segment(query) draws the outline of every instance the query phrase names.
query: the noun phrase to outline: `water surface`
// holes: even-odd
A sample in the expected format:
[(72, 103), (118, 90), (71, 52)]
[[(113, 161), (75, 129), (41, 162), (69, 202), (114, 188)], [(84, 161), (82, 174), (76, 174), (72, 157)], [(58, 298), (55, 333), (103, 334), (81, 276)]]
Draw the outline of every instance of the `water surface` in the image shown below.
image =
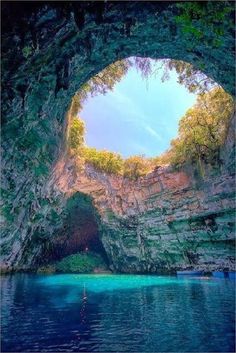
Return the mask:
[(214, 279), (182, 278), (158, 276), (126, 275), (14, 275), (1, 277), (2, 301), (2, 351), (13, 352), (89, 352), (93, 351), (98, 352), (234, 352), (234, 282), (227, 279)]

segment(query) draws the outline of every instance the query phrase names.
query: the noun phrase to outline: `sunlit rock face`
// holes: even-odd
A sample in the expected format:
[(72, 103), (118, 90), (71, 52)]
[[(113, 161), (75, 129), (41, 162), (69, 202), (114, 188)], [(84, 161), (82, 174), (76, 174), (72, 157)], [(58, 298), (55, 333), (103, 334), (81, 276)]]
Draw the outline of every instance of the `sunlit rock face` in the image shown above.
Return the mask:
[(86, 166), (83, 171), (76, 173), (75, 160), (60, 160), (53, 176), (53, 183), (66, 194), (73, 190), (78, 190), (90, 195), (93, 199), (94, 205), (101, 217), (100, 228), (100, 235), (110, 261), (112, 269), (123, 272), (151, 272), (170, 271), (192, 267), (208, 271), (216, 269), (234, 269), (235, 264), (234, 253), (235, 221), (234, 176), (225, 165), (222, 172), (209, 173), (203, 179), (193, 174), (191, 169), (177, 172), (168, 167), (157, 169), (152, 173), (136, 181), (130, 181), (119, 176), (112, 176), (96, 171), (90, 166)]
[[(204, 32), (202, 38), (192, 37), (182, 31), (175, 18), (177, 11), (176, 5), (171, 2), (128, 2), (71, 2), (59, 3), (29, 2), (24, 4), (5, 2), (2, 7), (2, 181), (1, 253), (3, 269), (30, 268), (33, 262), (41, 256), (45, 242), (49, 242), (62, 227), (61, 218), (67, 199), (61, 190), (51, 183), (52, 175), (56, 175), (57, 162), (65, 150), (66, 113), (72, 97), (75, 93), (88, 79), (114, 61), (131, 56), (141, 56), (155, 58), (170, 58), (184, 60), (191, 63), (221, 84), (229, 92), (234, 92), (234, 58), (232, 54), (234, 39), (232, 31), (226, 26), (220, 45), (215, 45), (214, 38), (216, 31)], [(103, 216), (107, 231), (103, 234), (104, 244), (114, 263), (115, 268), (121, 267), (122, 244), (115, 257), (118, 240), (108, 241), (108, 230), (123, 229), (120, 214), (127, 221), (134, 218), (134, 223), (127, 228), (127, 232), (132, 235), (135, 228), (141, 234), (142, 215), (147, 215), (147, 202), (152, 210), (152, 204), (147, 186), (133, 186), (135, 193), (129, 192), (127, 197), (118, 194), (110, 209), (115, 215), (110, 223), (105, 221), (108, 216)], [(132, 267), (132, 256), (136, 259), (144, 255), (142, 236), (138, 235), (139, 247), (125, 247), (135, 249), (122, 260), (124, 270)], [(181, 173), (180, 186), (176, 187), (180, 200), (188, 197), (181, 185), (188, 185), (188, 179)], [(154, 193), (161, 196), (167, 191), (159, 190), (161, 184), (156, 182)], [(154, 175), (141, 182), (153, 185), (152, 178), (158, 177)], [(156, 257), (145, 252), (145, 257)], [(185, 217), (181, 209), (179, 218)], [(126, 233), (121, 230), (122, 240)], [(101, 212), (102, 200), (98, 207)], [(202, 191), (206, 198), (208, 192)], [(126, 211), (121, 214), (121, 207)], [(108, 202), (104, 195), (104, 203)], [(220, 209), (226, 209), (223, 204)], [(125, 208), (124, 203), (130, 205)], [(141, 221), (139, 226), (134, 225)], [(118, 184), (124, 182), (117, 180)], [(141, 264), (135, 266), (142, 268)]]

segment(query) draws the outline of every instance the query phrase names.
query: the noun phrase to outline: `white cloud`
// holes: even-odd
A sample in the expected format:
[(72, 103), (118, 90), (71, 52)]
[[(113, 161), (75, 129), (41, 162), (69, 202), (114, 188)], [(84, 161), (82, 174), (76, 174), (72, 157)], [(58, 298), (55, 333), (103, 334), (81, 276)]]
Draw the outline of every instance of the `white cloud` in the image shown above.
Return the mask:
[[(116, 87), (116, 90), (109, 93), (112, 97), (117, 103), (113, 103), (116, 108), (119, 107), (120, 112), (124, 112), (124, 108), (125, 106), (125, 110), (129, 112), (129, 117), (128, 121), (132, 121), (137, 122), (141, 120), (141, 121), (145, 121), (146, 119), (146, 115), (140, 111), (137, 105), (137, 101), (136, 103), (126, 95), (121, 92)], [(138, 121), (136, 120), (139, 119)]]
[[(150, 135), (156, 138), (158, 141), (163, 142), (163, 137), (156, 132), (151, 126), (146, 124), (147, 120), (151, 121), (152, 119), (147, 118), (145, 114), (140, 111), (137, 105), (134, 101), (122, 93), (120, 90), (116, 89), (115, 91), (110, 92), (110, 95), (111, 93), (113, 99), (116, 100), (115, 106), (118, 107), (121, 112), (123, 112), (125, 106), (125, 110), (129, 112), (128, 117), (129, 118), (124, 120), (127, 122), (131, 122), (145, 130)], [(145, 150), (145, 153), (147, 153), (147, 150)]]
[(163, 141), (162, 135), (161, 137), (153, 128), (151, 128), (148, 124), (147, 126), (146, 124), (145, 129), (149, 134), (153, 136), (159, 141)]

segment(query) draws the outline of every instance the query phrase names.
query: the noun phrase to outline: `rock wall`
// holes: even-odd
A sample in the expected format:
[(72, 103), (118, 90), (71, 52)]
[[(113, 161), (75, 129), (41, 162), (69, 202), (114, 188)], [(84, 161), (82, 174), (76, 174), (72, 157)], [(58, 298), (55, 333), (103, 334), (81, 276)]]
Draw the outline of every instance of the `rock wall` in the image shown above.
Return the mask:
[[(94, 251), (106, 258), (104, 249), (99, 236), (99, 229), (100, 217), (89, 196), (75, 191), (71, 196), (64, 198), (64, 202), (61, 204), (60, 217), (55, 211), (54, 216), (55, 218), (59, 217), (62, 225), (49, 237), (42, 237), (41, 240), (42, 247), (40, 252), (40, 256), (36, 257), (31, 265), (37, 267), (41, 264), (45, 265), (45, 264), (57, 261), (66, 256), (82, 251)], [(31, 247), (27, 250), (31, 252)]]
[(194, 267), (208, 271), (216, 269), (234, 269), (235, 263), (235, 175), (228, 172), (226, 167), (223, 172), (209, 175), (202, 179), (193, 175), (190, 171), (174, 171), (169, 167), (158, 168), (150, 174), (136, 181), (131, 181), (120, 176), (110, 176), (86, 165), (83, 171), (76, 172), (76, 162), (72, 160), (61, 160), (58, 164), (52, 179), (53, 184), (65, 194), (70, 194), (71, 190), (76, 190), (90, 195), (93, 199), (94, 206), (98, 211), (101, 217), (100, 230), (101, 239), (114, 270), (125, 272), (147, 272), (169, 271)]
[[(203, 71), (230, 92), (234, 94), (234, 36), (232, 28), (233, 12), (229, 13), (227, 20), (224, 24), (224, 33), (219, 34), (223, 21), (211, 21), (224, 4), (214, 4), (210, 1), (203, 3), (211, 26), (206, 26), (205, 22), (198, 18), (193, 20), (201, 27), (202, 32), (201, 37), (186, 32), (176, 20), (176, 16), (180, 11), (174, 2), (79, 2), (28, 2), (22, 3), (5, 1), (2, 7), (2, 141), (1, 205), (2, 209), (1, 220), (1, 257), (2, 267), (6, 269), (28, 267), (41, 255), (42, 243), (49, 240), (63, 226), (60, 219), (66, 199), (59, 189), (53, 187), (49, 180), (59, 157), (62, 153), (65, 145), (66, 115), (72, 96), (89, 78), (116, 60), (131, 56), (138, 56), (156, 58), (170, 58), (187, 61)], [(119, 194), (114, 203), (114, 207), (129, 201), (122, 201)], [(139, 202), (140, 212), (145, 208), (145, 202)], [(132, 206), (128, 212), (136, 213)], [(136, 200), (129, 194), (135, 206)]]

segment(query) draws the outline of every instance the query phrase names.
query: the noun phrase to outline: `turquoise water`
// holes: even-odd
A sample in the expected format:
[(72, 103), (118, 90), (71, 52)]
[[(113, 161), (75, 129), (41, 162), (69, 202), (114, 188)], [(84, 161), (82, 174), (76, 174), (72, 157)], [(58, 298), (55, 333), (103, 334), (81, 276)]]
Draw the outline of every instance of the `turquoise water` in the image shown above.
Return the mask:
[(51, 275), (47, 276), (31, 275), (14, 275), (1, 277), (2, 301), (2, 352), (89, 352), (93, 351), (98, 352), (234, 352), (234, 282), (227, 279), (199, 278), (182, 278), (158, 276), (134, 275)]

